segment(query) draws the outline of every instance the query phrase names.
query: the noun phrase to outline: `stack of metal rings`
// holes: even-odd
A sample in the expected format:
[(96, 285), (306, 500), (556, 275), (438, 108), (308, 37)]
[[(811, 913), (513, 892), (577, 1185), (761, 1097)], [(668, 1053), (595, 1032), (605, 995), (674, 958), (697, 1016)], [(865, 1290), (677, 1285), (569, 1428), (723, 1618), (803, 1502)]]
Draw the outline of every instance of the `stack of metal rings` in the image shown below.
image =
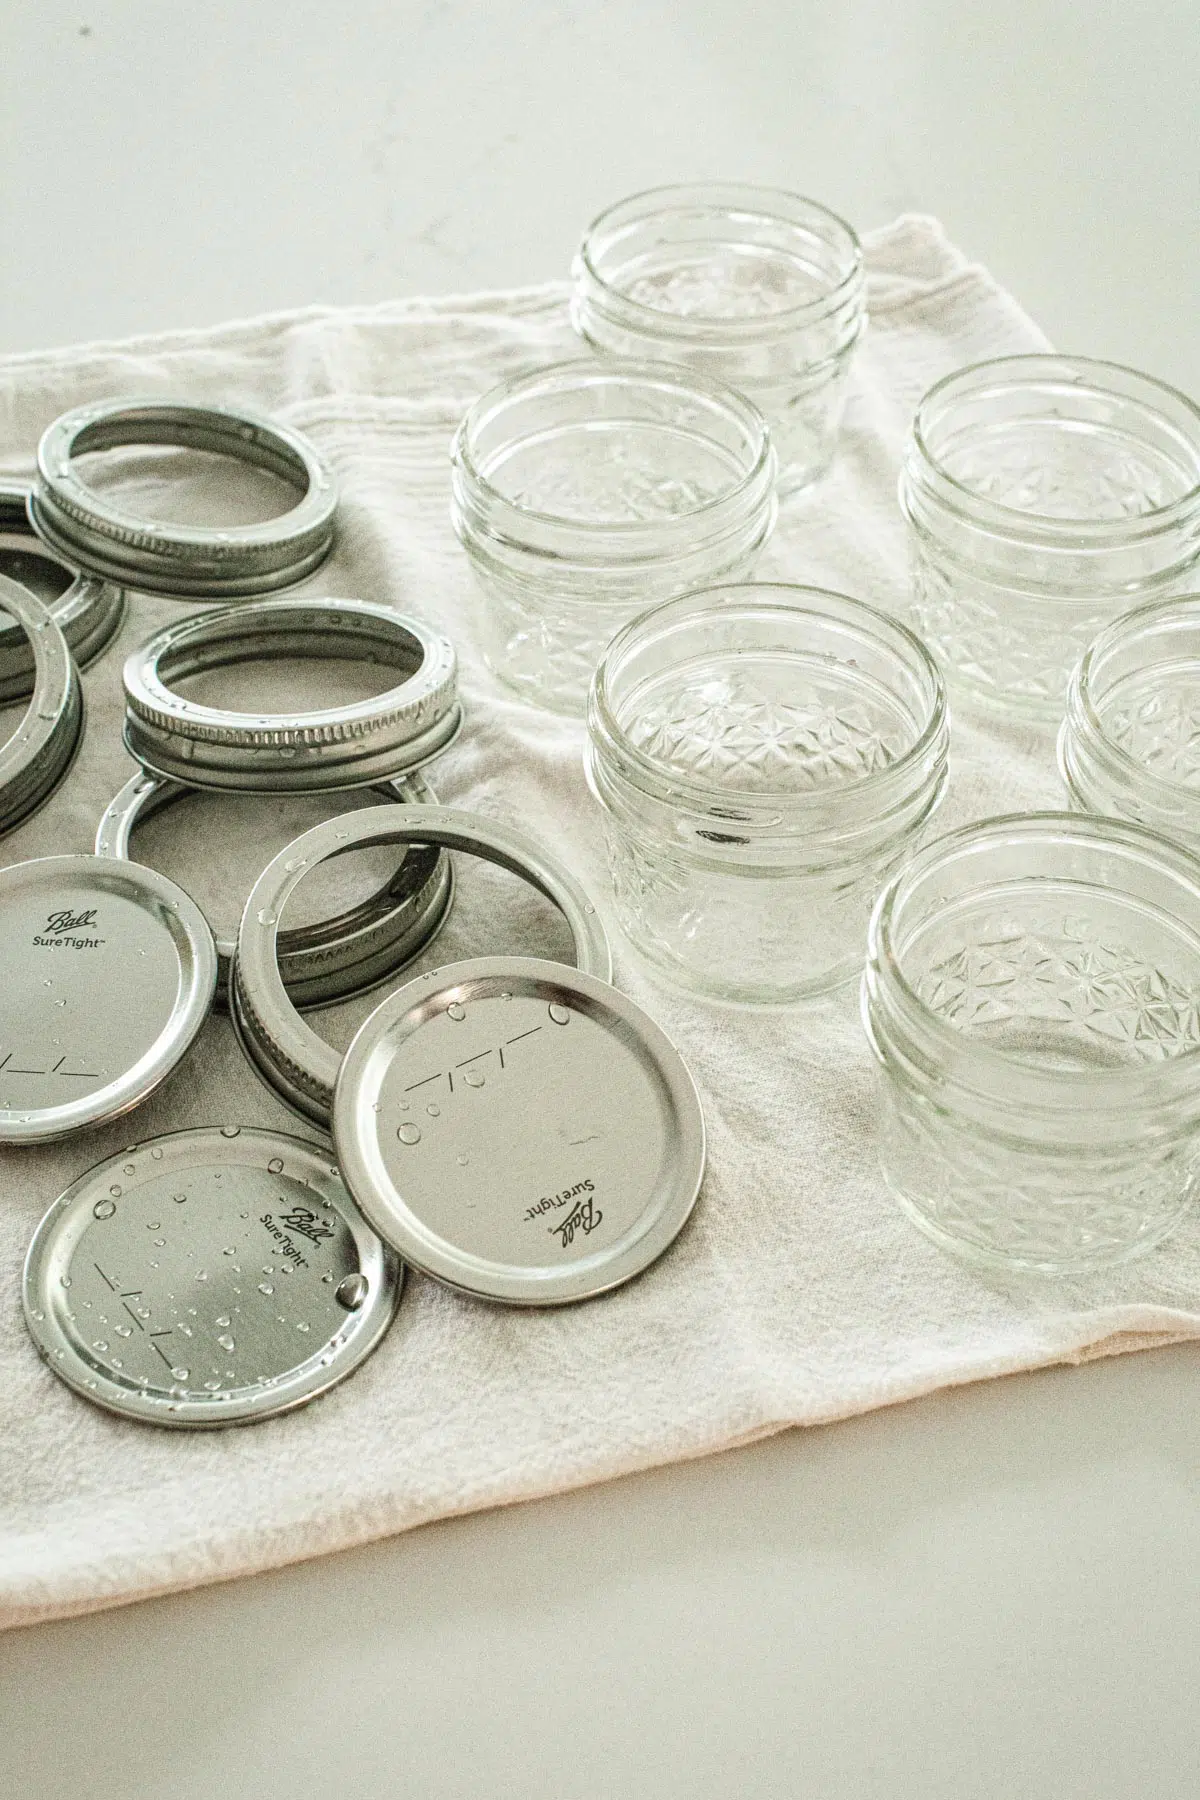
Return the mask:
[[(98, 830), (96, 854), (128, 858), (132, 833), (143, 820), (197, 789), (247, 794), (318, 793), (369, 787), (389, 802), (430, 803), (437, 799), (417, 768), (451, 743), (461, 724), (455, 652), (447, 639), (385, 607), (359, 600), (284, 598), (196, 615), (159, 631), (128, 658), (124, 670), (127, 748), (143, 767), (108, 807)], [(345, 1000), (369, 989), (404, 967), (436, 935), (453, 901), (451, 864), (443, 853), (418, 841), (380, 890), (332, 918), (278, 934), (279, 976), (292, 1007), (306, 1009)], [(241, 712), (189, 700), (174, 685), (200, 673), (273, 656), (364, 660), (393, 667), (401, 678), (384, 693), (347, 705), (283, 714)], [(217, 933), (220, 1001), (227, 997), (235, 951), (232, 933)], [(353, 848), (349, 819), (339, 822), (339, 849)]]
[[(127, 605), (121, 586), (85, 573), (47, 550), (36, 535), (27, 513), (31, 490), (27, 483), (0, 482), (0, 574), (22, 586), (48, 607), (79, 669), (86, 668), (109, 644), (122, 623)], [(33, 691), (35, 680), (35, 653), (27, 633), (13, 621), (0, 621), (0, 704), (26, 697)]]
[[(338, 494), (334, 475), (304, 436), (254, 413), (226, 407), (167, 402), (152, 398), (108, 401), (81, 406), (61, 416), (45, 431), (38, 449), (38, 476), (29, 505), (30, 520), (42, 541), (69, 563), (124, 586), (179, 599), (231, 600), (274, 592), (302, 580), (322, 563), (332, 547)], [(269, 472), (298, 493), (295, 505), (282, 515), (259, 523), (216, 528), (150, 521), (114, 505), (80, 476), (75, 459), (87, 454), (137, 445), (184, 448), (222, 455)]]
[[(33, 664), (31, 681), (23, 686), (29, 697), (27, 708), (15, 731), (0, 747), (0, 834), (13, 829), (46, 802), (70, 768), (82, 738), (84, 714), (81, 682), (65, 638), (50, 611), (23, 586), (0, 575), (0, 607), (28, 644)], [(6, 632), (0, 632), (1, 645)]]

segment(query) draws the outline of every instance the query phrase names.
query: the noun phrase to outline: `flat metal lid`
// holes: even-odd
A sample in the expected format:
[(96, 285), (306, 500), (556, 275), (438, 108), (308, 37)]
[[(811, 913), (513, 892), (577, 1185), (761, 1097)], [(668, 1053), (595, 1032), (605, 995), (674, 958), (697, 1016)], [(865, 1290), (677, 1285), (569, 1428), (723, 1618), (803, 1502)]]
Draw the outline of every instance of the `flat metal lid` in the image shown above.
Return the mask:
[(514, 1304), (553, 1305), (602, 1293), (640, 1273), (668, 1247), (683, 1226), (699, 1193), (705, 1162), (705, 1132), (698, 1094), (683, 1060), (660, 1028), (626, 996), (594, 977), (539, 958), (488, 957), (447, 966), (391, 994), (357, 1033), (340, 1068), (333, 1112), (334, 1141), (346, 1184), (377, 1232), (414, 1267), (464, 1292)]
[(44, 1216), (27, 1254), (23, 1293), (27, 1324), (42, 1357), (63, 1381), (97, 1405), (144, 1422), (194, 1428), (255, 1421), (301, 1405), (352, 1373), (379, 1342), (394, 1315), (403, 1277), (401, 1264), (366, 1225), (351, 1201), (326, 1149), (286, 1134), (228, 1126), (196, 1129), (153, 1140), (110, 1158), (77, 1180)]
[(211, 933), (199, 908), (173, 881), (143, 866), (83, 854), (36, 859), (0, 869), (0, 1142), (45, 1142), (118, 1117), (147, 1097), (166, 1077), (189, 1048), (212, 1006), (218, 962)]

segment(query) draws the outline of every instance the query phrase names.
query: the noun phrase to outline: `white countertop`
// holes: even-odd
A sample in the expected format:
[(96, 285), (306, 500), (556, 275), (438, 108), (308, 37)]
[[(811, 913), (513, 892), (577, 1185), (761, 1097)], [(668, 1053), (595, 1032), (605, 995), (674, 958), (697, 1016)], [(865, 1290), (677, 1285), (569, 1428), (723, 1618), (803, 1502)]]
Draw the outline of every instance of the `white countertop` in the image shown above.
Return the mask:
[[(660, 1800), (1195, 1800), (1200, 1791), (1200, 1441), (1193, 1415), (1200, 1347), (993, 1383), (555, 1500), (456, 1521), (280, 1574), (0, 1637), (0, 1795), (29, 1800), (250, 1800), (339, 1794)], [(905, 210), (930, 210), (1021, 299), (1061, 348), (1127, 361), (1200, 394), (1200, 16), (1191, 0), (1017, 0), (989, 10), (947, 0), (662, 4), (655, 0), (290, 0), (199, 0), (188, 8), (128, 0), (46, 0), (6, 20), (0, 350), (206, 322), (278, 307), (531, 281), (563, 273), (581, 225), (608, 200), (659, 181), (722, 176), (779, 183), (822, 198), (865, 228)]]

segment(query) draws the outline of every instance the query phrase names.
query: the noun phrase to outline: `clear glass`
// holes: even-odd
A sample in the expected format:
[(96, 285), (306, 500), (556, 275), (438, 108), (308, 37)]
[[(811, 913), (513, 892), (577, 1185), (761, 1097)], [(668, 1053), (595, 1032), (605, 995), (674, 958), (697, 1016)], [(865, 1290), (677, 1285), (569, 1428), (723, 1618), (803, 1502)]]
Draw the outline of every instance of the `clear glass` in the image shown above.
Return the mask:
[(850, 225), (816, 202), (784, 191), (732, 183), (665, 187), (625, 199), (599, 216), (587, 230), (573, 265), (573, 321), (590, 346), (604, 353), (682, 363), (725, 381), (754, 400), (770, 424), (779, 460), (779, 492), (790, 495), (825, 473), (834, 457), (852, 351), (865, 325), (865, 282), (861, 246)]
[(872, 917), (862, 998), (865, 1027), (881, 1068), (883, 1168), (890, 1186), (913, 1222), (944, 1247), (996, 1269), (1048, 1274), (1077, 1272), (1127, 1260), (1162, 1240), (1195, 1202), (1200, 1165), (1200, 860), (1156, 835), (1120, 821), (1042, 814), (985, 821), (926, 846), (887, 886)]
[(947, 765), (949, 723), (940, 676), (929, 654), (907, 629), (855, 599), (814, 589), (774, 584), (744, 584), (694, 593), (655, 608), (627, 626), (609, 647), (593, 682), (588, 715), (587, 775), (602, 808), (618, 922), (631, 943), (667, 980), (710, 997), (748, 1004), (789, 1004), (832, 989), (861, 971), (867, 919), (881, 884), (913, 845), (942, 795)]
[(900, 500), (910, 524), (912, 558), (911, 622), (943, 663), (955, 701), (972, 710), (1058, 722), (1070, 673), (1089, 642), (1110, 618), (1134, 605), (1184, 591), (1200, 553), (1200, 409), (1181, 394), (1135, 371), (1084, 359), (1036, 355), (1001, 359), (959, 371), (930, 390), (917, 411), (900, 478)]
[(594, 669), (608, 641), (627, 620), (655, 601), (714, 580), (749, 574), (775, 523), (775, 457), (762, 416), (746, 399), (719, 384), (663, 367), (573, 362), (547, 368), (490, 390), (469, 410), (452, 449), (452, 519), (486, 601), (481, 618), (484, 653), (493, 672), (523, 697), (552, 711), (581, 716)]
[(1059, 744), (1059, 763), (1072, 805), (1086, 812), (1115, 815), (1141, 822), (1200, 854), (1200, 594), (1138, 608), (1112, 622), (1094, 640), (1072, 676)]

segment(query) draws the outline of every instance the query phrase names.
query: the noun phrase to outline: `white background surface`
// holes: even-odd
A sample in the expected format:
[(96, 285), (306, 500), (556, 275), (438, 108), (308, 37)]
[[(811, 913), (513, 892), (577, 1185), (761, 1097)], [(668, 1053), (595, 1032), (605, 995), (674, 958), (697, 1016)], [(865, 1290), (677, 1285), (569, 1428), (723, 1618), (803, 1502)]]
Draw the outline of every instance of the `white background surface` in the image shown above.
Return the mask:
[[(604, 1800), (617, 1796), (824, 1800), (1192, 1800), (1200, 1793), (1200, 1450), (1194, 1412), (1200, 1349), (1009, 1380), (561, 1499), (442, 1525), (302, 1569), (0, 1638), (0, 1794), (128, 1800), (394, 1794)], [(955, 240), (1008, 284), (1061, 347), (1125, 360), (1200, 393), (1200, 12), (1193, 0), (1016, 0), (988, 10), (968, 0), (761, 0), (607, 0), (196, 0), (43, 0), (33, 8), (6, 1), (0, 350), (205, 322), (282, 306), (539, 280), (563, 272), (582, 224), (609, 199), (656, 181), (714, 176), (779, 182), (824, 199), (865, 228), (906, 209), (939, 212)]]

